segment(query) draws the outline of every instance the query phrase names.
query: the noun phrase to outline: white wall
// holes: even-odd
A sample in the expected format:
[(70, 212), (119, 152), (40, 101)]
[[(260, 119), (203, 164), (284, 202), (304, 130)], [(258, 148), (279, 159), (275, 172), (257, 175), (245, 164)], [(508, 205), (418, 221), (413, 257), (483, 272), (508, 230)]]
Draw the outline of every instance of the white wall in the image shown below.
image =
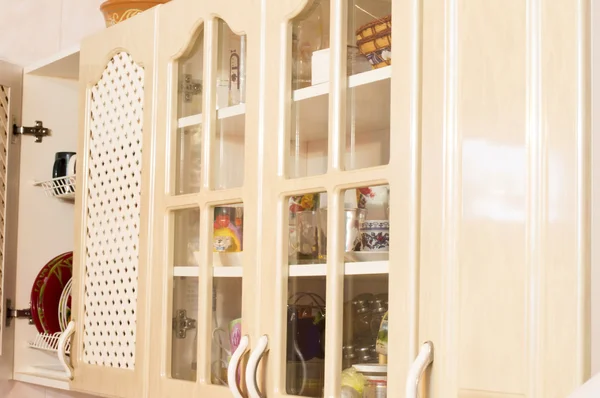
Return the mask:
[(26, 66), (34, 62), (52, 55), (64, 49), (69, 48), (79, 43), (82, 38), (103, 28), (105, 23), (99, 7), (103, 0), (0, 0), (0, 59), (20, 65)]

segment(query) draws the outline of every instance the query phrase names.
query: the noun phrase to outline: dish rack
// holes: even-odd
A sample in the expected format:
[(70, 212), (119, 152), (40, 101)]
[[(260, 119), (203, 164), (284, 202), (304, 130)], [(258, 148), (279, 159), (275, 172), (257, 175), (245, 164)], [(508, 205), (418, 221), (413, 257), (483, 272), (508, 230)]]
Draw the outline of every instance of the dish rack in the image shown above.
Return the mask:
[(56, 353), (60, 364), (64, 374), (65, 378), (69, 380), (73, 378), (73, 369), (70, 363), (70, 355), (71, 345), (70, 338), (74, 332), (75, 326), (74, 322), (68, 320), (67, 311), (67, 306), (68, 300), (71, 295), (72, 287), (72, 279), (70, 279), (65, 286), (60, 297), (59, 310), (59, 323), (62, 331), (51, 334), (49, 333), (38, 333), (33, 341), (29, 342), (29, 348)]
[[(35, 349), (51, 352), (58, 352), (59, 346), (59, 340), (63, 332), (58, 332), (53, 334), (43, 333), (38, 333), (33, 341), (29, 342), (29, 347)], [(70, 341), (67, 341), (65, 345), (65, 353), (70, 355)]]
[(54, 178), (49, 180), (37, 182), (34, 183), (34, 186), (38, 186), (42, 187), (46, 196), (50, 197), (54, 197), (65, 200), (74, 201), (75, 197), (76, 187), (76, 178), (75, 174), (70, 176)]

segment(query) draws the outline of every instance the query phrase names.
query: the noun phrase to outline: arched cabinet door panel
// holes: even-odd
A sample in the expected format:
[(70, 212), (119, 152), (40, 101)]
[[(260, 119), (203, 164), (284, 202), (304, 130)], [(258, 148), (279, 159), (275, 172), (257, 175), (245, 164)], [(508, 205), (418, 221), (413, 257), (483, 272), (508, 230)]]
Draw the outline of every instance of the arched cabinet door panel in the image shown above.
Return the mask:
[[(156, 191), (153, 210), (154, 266), (152, 278), (151, 340), (154, 347), (149, 369), (150, 397), (230, 397), (245, 393), (244, 376), (247, 352), (258, 339), (259, 292), (256, 288), (260, 266), (256, 259), (260, 237), (258, 163), (259, 122), (260, 12), (261, 5), (256, 1), (231, 0), (214, 2), (179, 0), (168, 3), (161, 8), (158, 22), (156, 80), (157, 127), (155, 185)], [(242, 336), (248, 336), (239, 349)]]
[(148, 314), (149, 292), (147, 284), (151, 263), (151, 208), (153, 165), (152, 158), (155, 129), (154, 104), (155, 86), (155, 37), (158, 6), (83, 41), (80, 56), (80, 133), (77, 169), (76, 227), (74, 256), (73, 319), (76, 323), (71, 360), (74, 368), (73, 389), (116, 397), (136, 397), (148, 387), (143, 382), (144, 365), (150, 355)]

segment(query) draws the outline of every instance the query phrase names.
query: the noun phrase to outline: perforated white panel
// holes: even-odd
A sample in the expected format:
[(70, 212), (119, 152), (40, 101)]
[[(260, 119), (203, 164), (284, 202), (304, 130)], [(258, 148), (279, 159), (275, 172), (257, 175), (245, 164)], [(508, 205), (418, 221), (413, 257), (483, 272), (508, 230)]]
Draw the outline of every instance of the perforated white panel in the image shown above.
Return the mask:
[(86, 259), (85, 308), (83, 360), (87, 363), (102, 366), (133, 369), (135, 364), (136, 309), (140, 216), (144, 71), (127, 53), (121, 52), (112, 58), (98, 82), (91, 91), (89, 145)]
[[(5, 222), (6, 208), (5, 198), (7, 197), (7, 177), (8, 151), (10, 126), (9, 107), (9, 88), (0, 85), (0, 303), (4, 303), (3, 292), (4, 259), (6, 224)], [(0, 319), (4, 319), (3, 306), (0, 304)], [(0, 329), (0, 338), (2, 337)]]

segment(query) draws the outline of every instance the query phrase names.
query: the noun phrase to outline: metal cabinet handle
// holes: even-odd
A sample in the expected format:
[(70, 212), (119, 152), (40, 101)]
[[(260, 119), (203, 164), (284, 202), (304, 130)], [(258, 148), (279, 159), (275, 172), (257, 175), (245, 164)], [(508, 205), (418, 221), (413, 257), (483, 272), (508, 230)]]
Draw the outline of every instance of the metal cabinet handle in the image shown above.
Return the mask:
[(244, 335), (240, 340), (239, 344), (232, 356), (229, 363), (227, 372), (228, 378), (228, 386), (234, 398), (243, 398), (243, 396), (239, 390), (237, 383), (237, 370), (239, 363), (249, 344), (249, 339), (248, 335)]
[(257, 375), (258, 364), (263, 356), (268, 345), (268, 335), (264, 335), (259, 338), (256, 348), (252, 352), (249, 359), (246, 372), (246, 384), (249, 394), (249, 398), (262, 398), (258, 388), (256, 379)]
[(60, 336), (58, 340), (58, 348), (57, 353), (59, 361), (64, 369), (66, 374), (69, 379), (73, 379), (73, 367), (71, 366), (70, 359), (66, 354), (66, 349), (67, 343), (75, 331), (75, 323), (72, 321), (70, 321), (66, 328)]
[(407, 398), (418, 398), (417, 394), (420, 377), (427, 367), (433, 362), (434, 356), (434, 347), (432, 341), (426, 341), (421, 347), (419, 353), (410, 368), (407, 376), (405, 396)]

